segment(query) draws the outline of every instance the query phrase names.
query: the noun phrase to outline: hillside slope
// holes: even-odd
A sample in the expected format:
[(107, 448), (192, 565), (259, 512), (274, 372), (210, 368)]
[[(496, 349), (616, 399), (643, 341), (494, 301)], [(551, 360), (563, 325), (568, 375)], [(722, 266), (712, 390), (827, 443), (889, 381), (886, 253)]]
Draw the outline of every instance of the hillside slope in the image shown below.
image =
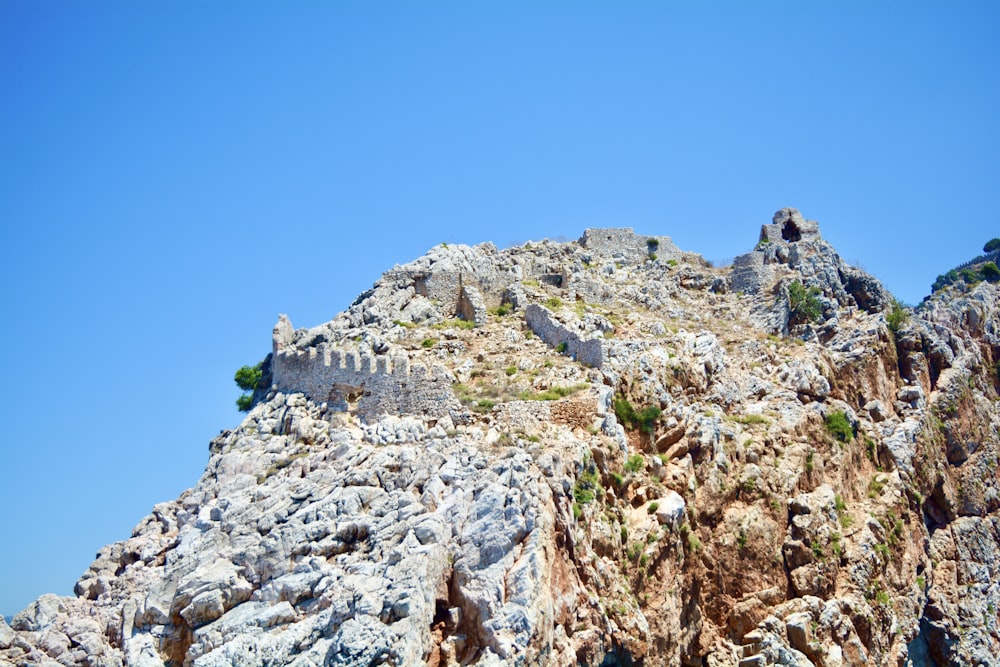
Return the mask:
[(668, 237), (643, 237), (626, 230), (588, 230), (578, 242), (437, 247), (412, 263), (395, 267), (332, 322), (299, 331), (282, 315), (254, 406), (241, 425), (213, 439), (205, 473), (181, 498), (156, 506), (127, 540), (104, 547), (69, 599), (45, 595), (0, 628), (0, 665), (572, 665), (997, 665), (1000, 652), (1000, 521), (997, 466), (1000, 444), (998, 287), (990, 284), (940, 290), (914, 313), (903, 311), (875, 278), (844, 264), (813, 223), (784, 208), (761, 231), (757, 247), (723, 270), (677, 248)]

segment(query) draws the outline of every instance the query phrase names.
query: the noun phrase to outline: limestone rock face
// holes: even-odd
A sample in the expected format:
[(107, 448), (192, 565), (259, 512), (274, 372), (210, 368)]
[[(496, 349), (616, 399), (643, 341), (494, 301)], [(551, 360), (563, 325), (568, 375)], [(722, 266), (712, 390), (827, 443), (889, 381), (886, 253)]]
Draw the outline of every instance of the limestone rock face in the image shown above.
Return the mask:
[[(627, 229), (587, 230), (578, 242), (436, 247), (420, 259), (392, 269), (334, 320), (305, 330), (280, 317), (254, 406), (241, 424), (211, 440), (205, 472), (180, 498), (159, 504), (124, 540), (103, 548), (69, 599), (46, 594), (0, 627), (0, 665), (178, 666), (367, 665), (996, 665), (1000, 654), (1000, 487), (996, 480), (1000, 451), (1000, 295), (995, 284), (942, 290), (904, 318), (886, 322), (894, 301), (875, 278), (846, 265), (798, 210), (782, 209), (762, 228), (757, 248), (719, 270), (660, 236), (640, 236)], [(797, 282), (820, 304), (814, 322), (791, 318), (790, 288)]]

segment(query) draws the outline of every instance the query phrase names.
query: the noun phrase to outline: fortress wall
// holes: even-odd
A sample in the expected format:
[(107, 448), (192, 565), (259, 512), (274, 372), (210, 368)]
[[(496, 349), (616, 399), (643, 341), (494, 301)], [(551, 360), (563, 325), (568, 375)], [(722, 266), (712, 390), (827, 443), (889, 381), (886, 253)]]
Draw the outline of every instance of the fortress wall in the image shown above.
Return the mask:
[(587, 229), (578, 241), (581, 246), (598, 254), (634, 263), (641, 263), (648, 260), (652, 251), (661, 259), (679, 259), (682, 253), (669, 236), (647, 236), (635, 234), (632, 228), (608, 228), (606, 229)]
[(555, 348), (565, 343), (567, 353), (581, 363), (587, 366), (601, 368), (603, 361), (603, 349), (602, 340), (598, 338), (583, 338), (577, 333), (569, 329), (557, 321), (549, 310), (536, 304), (529, 304), (525, 311), (525, 320), (534, 333), (540, 337), (545, 343)]
[(302, 392), (315, 401), (327, 401), (336, 395), (341, 398), (343, 394), (352, 389), (360, 391), (377, 378), (394, 378), (397, 382), (406, 380), (411, 374), (409, 359), (404, 354), (392, 358), (362, 354), (356, 351), (336, 349), (326, 343), (304, 350), (289, 348), (277, 348), (273, 354), (272, 369), (273, 384), (282, 392)]
[(749, 294), (758, 294), (770, 281), (770, 277), (774, 270), (766, 266), (764, 252), (754, 251), (735, 258), (732, 269), (732, 290)]

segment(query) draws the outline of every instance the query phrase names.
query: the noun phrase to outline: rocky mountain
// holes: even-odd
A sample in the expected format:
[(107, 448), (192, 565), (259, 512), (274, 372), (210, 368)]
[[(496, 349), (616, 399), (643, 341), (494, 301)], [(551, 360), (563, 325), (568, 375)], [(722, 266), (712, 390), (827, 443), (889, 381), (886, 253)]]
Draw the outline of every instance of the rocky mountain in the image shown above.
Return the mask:
[(157, 505), (127, 539), (103, 548), (70, 597), (43, 596), (0, 628), (0, 665), (184, 666), (359, 665), (823, 665), (1000, 665), (1000, 520), (997, 469), (1000, 441), (998, 286), (987, 283), (942, 288), (914, 311), (901, 307), (874, 277), (843, 262), (812, 221), (784, 208), (761, 231), (757, 247), (727, 268), (715, 268), (663, 237), (640, 236), (627, 229), (589, 229), (578, 242), (436, 247), (418, 260), (393, 268), (334, 320), (312, 329), (296, 329), (281, 316), (252, 409), (239, 427), (215, 437), (202, 478), (176, 500)]

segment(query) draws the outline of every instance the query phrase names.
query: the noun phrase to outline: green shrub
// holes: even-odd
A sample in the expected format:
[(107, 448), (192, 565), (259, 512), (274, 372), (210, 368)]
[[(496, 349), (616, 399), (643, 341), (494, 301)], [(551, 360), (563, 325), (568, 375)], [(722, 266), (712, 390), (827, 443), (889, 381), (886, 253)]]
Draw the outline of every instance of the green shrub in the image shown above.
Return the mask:
[(838, 515), (844, 512), (847, 507), (845, 502), (840, 494), (835, 494), (835, 509)]
[(645, 458), (640, 454), (636, 454), (629, 457), (625, 465), (625, 469), (629, 472), (634, 473), (641, 471), (645, 468)]
[(831, 536), (831, 550), (835, 557), (839, 560), (841, 556), (843, 551), (843, 547), (841, 543), (841, 535), (835, 532)]
[(631, 403), (624, 397), (619, 395), (614, 400), (613, 405), (615, 414), (619, 422), (624, 426), (629, 427), (635, 422), (637, 415)]
[(638, 414), (639, 422), (639, 427), (641, 432), (649, 434), (653, 433), (653, 425), (658, 418), (662, 415), (661, 409), (657, 406), (647, 406)]
[(505, 374), (508, 376), (512, 376), (516, 374), (517, 370), (516, 366), (511, 365), (513, 366), (508, 366), (505, 370)]
[(438, 340), (437, 338), (427, 338), (422, 341), (421, 346), (426, 349), (432, 348), (437, 344)]
[(655, 501), (648, 504), (647, 509), (647, 513), (652, 515), (653, 514), (657, 511), (659, 506), (657, 501), (656, 503)]
[(252, 395), (248, 393), (244, 393), (236, 399), (236, 404), (240, 412), (248, 412), (252, 407), (253, 402)]
[(511, 304), (504, 303), (495, 308), (488, 310), (492, 314), (501, 317), (508, 315), (512, 312), (512, 308)]
[(822, 307), (817, 297), (820, 293), (819, 289), (815, 286), (807, 288), (799, 281), (795, 281), (788, 285), (788, 292), (791, 324), (813, 323), (818, 322), (822, 314)]
[(896, 333), (902, 325), (908, 318), (909, 314), (904, 305), (896, 299), (893, 299), (890, 311), (886, 317), (887, 325), (892, 332)]
[(556, 297), (550, 297), (544, 302), (546, 306), (550, 309), (554, 310), (562, 307), (562, 302), (560, 298)]
[(737, 535), (737, 543), (740, 549), (742, 549), (746, 547), (748, 540), (745, 530), (741, 528)]
[(628, 400), (623, 396), (620, 395), (614, 399), (614, 408), (615, 414), (619, 422), (627, 428), (632, 429), (637, 428), (644, 433), (653, 433), (653, 423), (663, 414), (658, 406), (649, 406), (638, 412), (634, 408)]
[(993, 238), (984, 245), (983, 250), (986, 253), (991, 253), (1000, 250), (1000, 238)]
[(574, 500), (581, 505), (588, 504), (594, 500), (599, 480), (599, 478), (596, 467), (588, 458), (585, 463), (584, 470), (578, 479), (574, 489)]
[(260, 362), (255, 366), (243, 366), (235, 372), (234, 379), (239, 388), (245, 391), (251, 392), (255, 390), (262, 376), (262, 364)]
[(837, 440), (842, 443), (848, 443), (854, 436), (854, 431), (845, 413), (841, 411), (836, 411), (826, 416), (825, 421), (826, 431)]
[(254, 366), (249, 366), (245, 365), (238, 369), (234, 376), (234, 380), (239, 388), (246, 392), (236, 399), (236, 404), (240, 412), (247, 412), (252, 408), (253, 402), (253, 393), (257, 388), (262, 376), (262, 362)]
[(565, 341), (560, 342), (556, 348), (556, 351), (560, 354), (565, 354), (568, 349), (568, 343)]
[(595, 497), (593, 489), (578, 484), (578, 485), (574, 487), (574, 500), (581, 505), (587, 504), (593, 501)]
[(994, 262), (985, 262), (980, 269), (980, 274), (984, 280), (993, 283), (1000, 281), (1000, 270)]

